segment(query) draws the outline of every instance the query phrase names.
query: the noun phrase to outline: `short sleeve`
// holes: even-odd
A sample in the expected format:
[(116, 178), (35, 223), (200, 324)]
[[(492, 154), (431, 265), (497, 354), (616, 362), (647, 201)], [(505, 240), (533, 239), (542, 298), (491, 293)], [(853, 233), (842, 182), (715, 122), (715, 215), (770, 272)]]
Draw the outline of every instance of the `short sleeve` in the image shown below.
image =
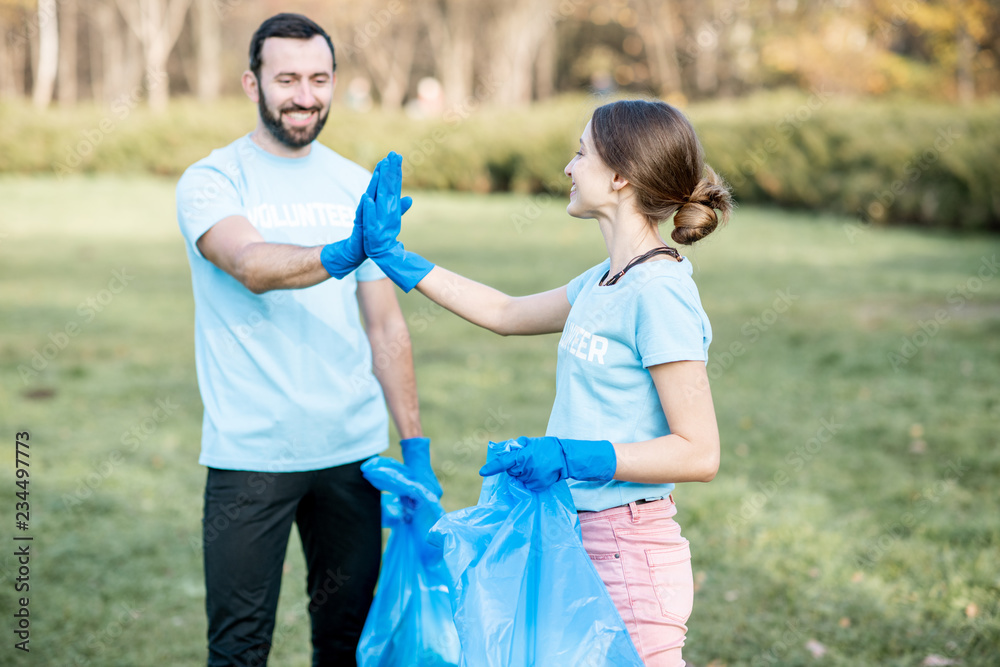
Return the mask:
[(214, 167), (196, 164), (187, 170), (178, 183), (176, 195), (178, 223), (187, 243), (198, 256), (202, 256), (197, 244), (198, 239), (215, 224), (224, 218), (235, 215), (247, 216), (241, 195), (230, 177)]
[(707, 361), (707, 345), (711, 335), (708, 322), (695, 290), (675, 277), (658, 277), (651, 280), (642, 287), (637, 295), (635, 325), (636, 347), (644, 368), (674, 361), (690, 360)]

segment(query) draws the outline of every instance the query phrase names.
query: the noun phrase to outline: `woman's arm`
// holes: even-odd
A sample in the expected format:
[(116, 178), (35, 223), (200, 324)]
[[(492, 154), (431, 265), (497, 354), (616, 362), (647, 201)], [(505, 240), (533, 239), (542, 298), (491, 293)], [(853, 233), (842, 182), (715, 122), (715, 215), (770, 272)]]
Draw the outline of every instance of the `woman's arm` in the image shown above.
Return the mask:
[(631, 443), (614, 443), (617, 465), (614, 479), (651, 484), (695, 481), (708, 482), (714, 478), (720, 465), (720, 443), (717, 422), (705, 363), (701, 361), (679, 361), (653, 366), (649, 368), (672, 434), (646, 441)]
[(649, 368), (672, 433), (646, 441), (631, 443), (611, 443), (605, 440), (570, 440), (549, 436), (538, 438), (518, 438), (520, 446), (500, 454), (480, 469), (480, 475), (488, 476), (505, 470), (522, 481), (529, 489), (540, 491), (565, 478), (599, 481), (617, 480), (651, 484), (713, 480), (719, 466), (720, 450), (717, 426), (705, 364), (700, 361), (679, 361), (654, 366)]
[(525, 297), (511, 297), (497, 290), (436, 266), (416, 253), (406, 251), (398, 237), (401, 226), (401, 217), (406, 208), (400, 196), (401, 180), (401, 155), (391, 152), (378, 168), (380, 173), (374, 201), (368, 193), (363, 197), (359, 207), (363, 230), (364, 252), (405, 292), (416, 288), (436, 303), (473, 323), (502, 335), (527, 335), (561, 332), (571, 308), (564, 287)]
[(440, 305), (472, 323), (502, 335), (532, 335), (558, 332), (562, 330), (571, 308), (565, 286), (529, 296), (513, 297), (436, 265), (416, 286), (417, 290)]

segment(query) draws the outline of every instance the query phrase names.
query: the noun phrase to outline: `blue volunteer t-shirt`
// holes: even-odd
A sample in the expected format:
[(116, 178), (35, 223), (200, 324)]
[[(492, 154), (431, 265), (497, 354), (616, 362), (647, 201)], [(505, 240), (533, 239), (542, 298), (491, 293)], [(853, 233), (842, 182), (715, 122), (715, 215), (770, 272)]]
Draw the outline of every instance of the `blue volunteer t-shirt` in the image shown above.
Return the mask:
[[(566, 289), (571, 308), (558, 348), (556, 397), (545, 435), (571, 439), (600, 440), (622, 443), (645, 441), (671, 433), (648, 367), (659, 364), (684, 360), (706, 361), (712, 333), (692, 276), (690, 260), (646, 262), (631, 269), (614, 286), (597, 285), (610, 266), (610, 258), (571, 281)], [(643, 484), (623, 481), (595, 482), (568, 480), (578, 510), (599, 511), (642, 499), (663, 498), (672, 492), (675, 484)]]
[(361, 324), (356, 294), (357, 283), (386, 277), (370, 260), (342, 280), (330, 279), (307, 289), (275, 290), (258, 296), (202, 256), (196, 242), (211, 226), (230, 215), (246, 216), (266, 241), (311, 246), (338, 241), (351, 235), (356, 206), (369, 181), (369, 172), (315, 141), (307, 157), (282, 159), (260, 148), (247, 135), (189, 167), (177, 185), (178, 222), (185, 239), (194, 290), (196, 367), (204, 409), (200, 464), (223, 469), (281, 472), (312, 470), (358, 461), (385, 450), (388, 445), (388, 419), (381, 387), (373, 376), (371, 347)]

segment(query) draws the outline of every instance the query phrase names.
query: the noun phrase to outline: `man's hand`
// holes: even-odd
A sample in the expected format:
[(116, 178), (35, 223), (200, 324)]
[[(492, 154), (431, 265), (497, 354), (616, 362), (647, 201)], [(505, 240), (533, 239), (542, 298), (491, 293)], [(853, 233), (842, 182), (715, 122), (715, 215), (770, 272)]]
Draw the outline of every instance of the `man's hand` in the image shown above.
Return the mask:
[[(401, 216), (409, 207), (409, 198), (400, 198), (402, 176), (401, 171), (401, 156), (392, 151), (378, 166), (379, 178), (374, 199), (366, 194), (362, 199), (363, 236), (365, 253), (372, 258), (393, 282), (407, 293), (435, 266), (421, 256), (406, 251), (397, 239), (401, 226)], [(371, 202), (371, 207), (366, 204), (365, 199)]]
[(361, 471), (364, 477), (374, 486), (380, 490), (389, 492), (404, 498), (409, 498), (415, 503), (426, 503), (432, 505), (438, 503), (438, 496), (414, 475), (413, 471), (407, 466), (394, 459), (375, 455), (361, 464)]
[(480, 475), (485, 477), (504, 471), (520, 480), (530, 490), (541, 491), (561, 480), (569, 478), (593, 481), (608, 481), (613, 479), (617, 465), (617, 459), (613, 445), (608, 441), (569, 440), (546, 436), (538, 438), (519, 437), (516, 442), (522, 446), (500, 454), (481, 468)]
[(443, 490), (431, 466), (429, 448), (431, 439), (423, 437), (401, 439), (400, 444), (405, 465), (411, 470), (416, 480), (423, 484), (440, 498)]

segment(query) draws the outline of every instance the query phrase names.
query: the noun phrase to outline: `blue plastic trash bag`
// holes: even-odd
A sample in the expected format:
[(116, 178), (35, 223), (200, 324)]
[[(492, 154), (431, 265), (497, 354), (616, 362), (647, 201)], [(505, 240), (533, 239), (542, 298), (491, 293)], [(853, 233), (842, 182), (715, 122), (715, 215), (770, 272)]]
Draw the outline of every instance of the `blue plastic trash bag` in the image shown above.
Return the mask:
[(391, 530), (384, 554), (375, 596), (363, 629), (356, 654), (359, 667), (442, 667), (458, 665), (460, 648), (453, 618), (447, 585), (449, 577), (439, 549), (430, 547), (426, 540), (429, 528), (444, 514), (437, 496), (422, 484), (412, 479), (412, 471), (394, 459), (376, 456), (362, 464), (362, 472), (367, 480), (382, 491), (382, 526)]
[[(620, 615), (582, 544), (579, 523), (567, 482), (561, 481), (542, 492), (532, 492), (505, 472), (485, 479), (478, 505), (444, 515), (432, 528), (428, 541), (441, 547), (448, 567), (455, 622), (462, 645), (462, 667), (587, 666), (643, 666)], [(513, 441), (490, 443), (489, 458), (518, 444)]]

